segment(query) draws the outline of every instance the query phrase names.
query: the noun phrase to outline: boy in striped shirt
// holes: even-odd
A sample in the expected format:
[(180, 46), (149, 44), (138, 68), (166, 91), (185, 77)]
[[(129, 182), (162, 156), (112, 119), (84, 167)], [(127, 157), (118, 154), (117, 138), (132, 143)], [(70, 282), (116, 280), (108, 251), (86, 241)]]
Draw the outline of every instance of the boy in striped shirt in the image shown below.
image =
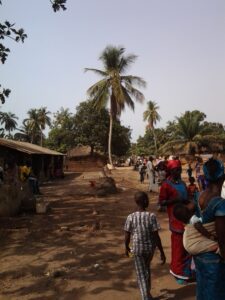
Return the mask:
[(159, 250), (161, 255), (162, 264), (165, 264), (166, 259), (158, 232), (160, 226), (156, 218), (155, 214), (147, 211), (146, 210), (149, 204), (149, 200), (147, 194), (144, 192), (137, 192), (134, 197), (137, 205), (137, 211), (129, 215), (128, 216), (124, 227), (125, 233), (125, 253), (128, 257), (131, 251), (130, 246), (130, 239), (132, 235), (132, 241), (133, 247), (132, 252), (134, 256), (135, 268), (137, 276), (138, 284), (141, 292), (142, 300), (149, 300), (153, 299), (150, 292), (151, 286), (150, 267), (150, 263), (153, 257), (156, 246)]

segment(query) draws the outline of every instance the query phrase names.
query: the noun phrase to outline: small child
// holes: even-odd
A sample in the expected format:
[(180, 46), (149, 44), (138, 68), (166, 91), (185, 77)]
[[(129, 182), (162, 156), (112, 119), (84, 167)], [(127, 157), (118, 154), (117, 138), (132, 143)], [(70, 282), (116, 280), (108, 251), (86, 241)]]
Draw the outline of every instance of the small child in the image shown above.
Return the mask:
[(144, 180), (146, 172), (146, 167), (145, 163), (142, 163), (139, 167), (140, 181), (142, 183), (144, 183)]
[(197, 178), (197, 180), (199, 188), (200, 191), (204, 191), (207, 187), (208, 186), (208, 182), (205, 177), (204, 174), (200, 174)]
[(177, 219), (185, 224), (185, 229), (183, 237), (183, 243), (184, 247), (189, 254), (194, 255), (201, 253), (209, 252), (213, 251), (219, 254), (219, 246), (216, 241), (215, 228), (215, 221), (207, 224), (202, 224), (202, 219), (198, 217), (194, 214), (195, 209), (195, 205), (192, 201), (187, 205), (181, 204), (177, 204), (174, 208), (173, 213), (176, 219)]
[(195, 183), (195, 179), (194, 177), (190, 177), (189, 179), (189, 183), (190, 183), (187, 188), (188, 192), (188, 195), (190, 199), (194, 199), (195, 193), (199, 191), (197, 185)]
[(191, 164), (188, 164), (187, 172), (189, 179), (192, 177), (192, 173), (193, 169), (192, 170)]
[(130, 240), (132, 235), (132, 241), (133, 247), (132, 252), (134, 257), (135, 267), (139, 287), (141, 294), (143, 300), (148, 300), (152, 299), (150, 291), (151, 287), (150, 268), (150, 263), (153, 257), (156, 246), (159, 250), (161, 255), (162, 264), (165, 264), (166, 259), (158, 232), (160, 226), (156, 218), (155, 214), (147, 211), (146, 210), (149, 204), (149, 200), (147, 194), (144, 192), (136, 192), (134, 197), (138, 210), (128, 216), (124, 227), (125, 233), (125, 253), (127, 257), (131, 253), (130, 244)]

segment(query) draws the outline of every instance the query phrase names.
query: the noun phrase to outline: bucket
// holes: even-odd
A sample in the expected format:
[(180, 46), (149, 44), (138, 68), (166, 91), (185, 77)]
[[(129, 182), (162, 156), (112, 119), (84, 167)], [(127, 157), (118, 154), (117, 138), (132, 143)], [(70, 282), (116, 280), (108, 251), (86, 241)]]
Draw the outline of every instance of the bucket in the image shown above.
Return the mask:
[(43, 202), (37, 202), (36, 205), (36, 213), (38, 214), (42, 214), (46, 213), (47, 209), (47, 203)]

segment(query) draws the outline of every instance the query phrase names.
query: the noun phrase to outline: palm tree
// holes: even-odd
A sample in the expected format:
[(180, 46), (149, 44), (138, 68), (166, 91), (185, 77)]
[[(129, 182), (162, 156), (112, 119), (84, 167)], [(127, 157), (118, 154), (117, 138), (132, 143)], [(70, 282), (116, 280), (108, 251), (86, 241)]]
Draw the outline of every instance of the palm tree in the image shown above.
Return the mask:
[(33, 138), (33, 135), (30, 129), (29, 124), (27, 126), (26, 118), (24, 121), (23, 119), (22, 125), (19, 129), (18, 127), (18, 133), (17, 131), (14, 135), (14, 139), (20, 141), (27, 142), (31, 142)]
[(148, 122), (148, 128), (153, 131), (152, 132), (154, 138), (155, 150), (155, 154), (157, 154), (157, 142), (155, 132), (155, 126), (157, 122), (161, 120), (161, 117), (158, 112), (159, 107), (156, 102), (150, 100), (150, 101), (147, 102), (147, 109), (143, 114), (143, 119)]
[(39, 124), (41, 133), (41, 147), (43, 143), (43, 130), (45, 130), (46, 126), (47, 124), (47, 126), (51, 126), (51, 120), (49, 116), (47, 115), (50, 114), (50, 111), (47, 111), (47, 107), (41, 107), (38, 111)]
[(39, 113), (38, 109), (31, 109), (26, 113), (28, 114), (28, 118), (24, 119), (23, 124), (26, 129), (29, 133), (29, 135), (31, 138), (31, 143), (32, 143), (36, 142), (36, 138), (39, 134), (40, 136), (40, 126)]
[(182, 115), (180, 117), (176, 117), (176, 122), (169, 124), (173, 132), (168, 142), (163, 145), (160, 150), (164, 152), (173, 149), (177, 151), (183, 151), (188, 154), (195, 154), (199, 150), (199, 146), (201, 146), (204, 141), (207, 141), (208, 145), (211, 143), (215, 143), (215, 141), (220, 142), (224, 142), (224, 136), (220, 132), (216, 132), (214, 128), (209, 126), (203, 122), (207, 115), (199, 111), (195, 110), (196, 111), (187, 111)]
[(140, 102), (143, 102), (144, 98), (143, 94), (137, 89), (132, 85), (136, 85), (143, 88), (146, 84), (142, 78), (136, 76), (128, 75), (124, 75), (127, 69), (131, 64), (135, 62), (137, 56), (132, 54), (124, 55), (125, 49), (121, 47), (107, 46), (102, 53), (99, 58), (103, 64), (103, 70), (96, 69), (90, 68), (86, 68), (85, 71), (91, 71), (102, 77), (102, 79), (90, 87), (87, 92), (90, 97), (94, 102), (96, 108), (101, 109), (102, 107), (106, 107), (109, 102), (109, 114), (110, 120), (108, 144), (108, 149), (109, 161), (112, 166), (111, 145), (113, 120), (120, 116), (122, 111), (125, 109), (125, 105), (129, 106), (130, 108), (134, 110), (134, 103), (133, 99)]
[(7, 132), (8, 130), (8, 137), (11, 137), (11, 131), (16, 129), (18, 117), (13, 113), (9, 112), (7, 113), (1, 112), (0, 115), (0, 122), (2, 126), (4, 123), (4, 128)]

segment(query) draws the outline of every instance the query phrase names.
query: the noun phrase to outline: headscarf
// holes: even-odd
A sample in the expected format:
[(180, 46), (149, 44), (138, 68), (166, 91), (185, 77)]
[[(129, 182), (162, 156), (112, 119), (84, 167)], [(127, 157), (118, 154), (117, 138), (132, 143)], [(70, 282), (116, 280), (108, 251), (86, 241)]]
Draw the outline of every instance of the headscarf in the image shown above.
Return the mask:
[[(210, 158), (203, 166), (203, 170), (205, 177), (208, 181), (215, 182), (224, 175), (224, 165), (222, 161), (215, 159)], [(214, 161), (214, 169), (212, 170), (209, 169), (208, 165), (209, 161)]]
[(180, 168), (181, 166), (181, 164), (180, 160), (169, 160), (167, 163), (167, 169), (170, 170), (177, 168)]

